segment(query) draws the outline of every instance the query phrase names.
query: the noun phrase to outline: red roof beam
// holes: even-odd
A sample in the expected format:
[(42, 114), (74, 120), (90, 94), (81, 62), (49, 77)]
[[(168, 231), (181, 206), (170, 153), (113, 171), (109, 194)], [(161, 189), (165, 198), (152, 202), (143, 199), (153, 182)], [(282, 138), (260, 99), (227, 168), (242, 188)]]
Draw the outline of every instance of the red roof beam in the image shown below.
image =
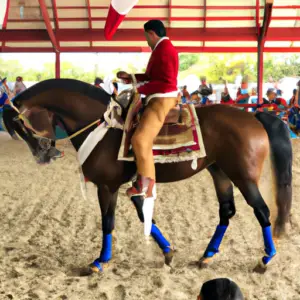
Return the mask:
[[(257, 53), (257, 47), (193, 47), (183, 46), (181, 47), (176, 47), (179, 53), (185, 53), (246, 53)], [(60, 53), (97, 52), (105, 53), (120, 52), (150, 52), (150, 49), (147, 47), (60, 47)], [(16, 47), (17, 48), (9, 47), (5, 47), (4, 49), (0, 48), (0, 52), (15, 53), (49, 53), (54, 52), (54, 48), (44, 48)], [(300, 47), (287, 48), (279, 47), (265, 47), (264, 50), (265, 52), (276, 53), (300, 53)]]
[(59, 52), (59, 46), (53, 31), (46, 4), (45, 5), (45, 0), (39, 0), (40, 7), (42, 15), (44, 19), (45, 24), (49, 37), (54, 48), (56, 52)]
[[(92, 27), (92, 17), (91, 13), (90, 0), (86, 0), (87, 8), (88, 16), (89, 28), (91, 31)], [(92, 41), (90, 41), (90, 47), (92, 47)]]
[[(253, 16), (243, 16), (239, 17), (239, 16), (235, 17), (229, 16), (217, 16), (197, 17), (171, 17), (167, 16), (167, 17), (158, 18), (163, 21), (202, 21), (206, 22), (219, 21), (253, 21), (257, 18)], [(79, 18), (72, 17), (74, 18), (58, 18), (57, 20), (61, 22), (67, 22), (88, 21), (86, 22), (95, 21), (106, 21), (106, 17)], [(300, 20), (300, 16), (277, 16), (272, 18), (272, 20), (285, 21), (293, 21)], [(10, 19), (9, 21), (12, 23), (36, 23), (43, 21), (40, 19)], [(129, 17), (125, 19), (128, 21), (148, 21), (150, 17)], [(55, 18), (48, 19), (54, 22)], [(263, 16), (258, 19), (263, 20)]]
[(53, 12), (55, 23), (55, 29), (59, 29), (59, 25), (58, 16), (57, 7), (56, 0), (52, 0), (52, 4)]
[[(278, 17), (276, 18), (272, 18), (272, 12), (273, 4), (274, 0), (266, 0), (264, 18), (263, 25), (261, 29), (260, 35), (260, 39), (259, 40), (264, 42), (265, 38), (266, 39), (268, 32), (271, 20), (273, 19), (274, 20), (278, 19)], [(294, 18), (293, 19), (294, 21)]]
[[(10, 0), (7, 0), (7, 6), (6, 11), (5, 13), (3, 22), (2, 27), (2, 31), (5, 31), (7, 26), (9, 12), (10, 6)], [(6, 47), (5, 46), (5, 40), (3, 40), (2, 43), (2, 48)]]
[[(255, 28), (207, 28), (205, 33), (201, 28), (196, 30), (193, 28), (168, 28), (168, 34), (171, 39), (177, 41), (256, 41), (256, 33)], [(80, 42), (99, 41), (106, 41), (104, 37), (104, 29), (61, 29), (56, 32), (56, 37), (61, 42), (65, 42), (76, 41)], [(43, 30), (8, 30), (5, 32), (0, 31), (0, 40), (6, 40), (12, 42), (33, 41), (31, 42), (42, 41), (48, 41), (47, 36), (47, 31)], [(114, 36), (113, 41), (144, 41), (144, 33), (142, 29), (119, 29)]]
[[(204, 7), (203, 12), (204, 20), (204, 24), (203, 26), (205, 32), (206, 30), (207, 14), (207, 0), (204, 0)], [(203, 47), (205, 47), (205, 41), (203, 41)]]
[[(171, 39), (175, 41), (240, 41), (257, 41), (256, 28), (206, 28), (206, 31), (200, 28), (196, 30), (193, 28), (168, 28), (168, 34)], [(78, 42), (101, 41), (106, 41), (104, 38), (104, 29), (61, 29), (56, 32), (56, 37), (61, 42), (70, 42), (74, 41)], [(38, 42), (49, 41), (49, 37), (46, 30), (6, 30), (4, 31), (0, 31), (0, 41), (15, 42)], [(300, 28), (276, 28), (271, 27), (268, 32), (267, 41), (300, 41)], [(144, 41), (143, 29), (119, 29), (114, 36), (113, 41)]]
[[(212, 10), (252, 10), (256, 9), (256, 5), (248, 6), (243, 6), (239, 5), (235, 6), (229, 5), (225, 6), (225, 5), (218, 6), (214, 5), (216, 6), (207, 6), (207, 9)], [(142, 9), (164, 9), (162, 8), (168, 9), (169, 5), (137, 5), (133, 8)], [(205, 5), (172, 5), (173, 10), (174, 9), (204, 9)], [(276, 5), (272, 7), (275, 9), (300, 9), (300, 5)], [(84, 6), (59, 6), (56, 8), (64, 10), (75, 9), (86, 9), (86, 7)], [(106, 10), (109, 8), (106, 6), (92, 6), (93, 9), (98, 10)], [(264, 6), (259, 6), (260, 10), (264, 8)]]

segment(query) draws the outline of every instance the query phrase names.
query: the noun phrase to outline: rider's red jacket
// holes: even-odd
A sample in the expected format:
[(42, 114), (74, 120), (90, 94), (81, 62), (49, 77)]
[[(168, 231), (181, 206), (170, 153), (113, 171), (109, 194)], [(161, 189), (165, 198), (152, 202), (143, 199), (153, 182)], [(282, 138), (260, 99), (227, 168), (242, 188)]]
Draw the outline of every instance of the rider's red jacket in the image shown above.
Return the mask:
[(152, 53), (149, 61), (147, 67), (145, 74), (136, 74), (136, 78), (138, 82), (142, 82), (149, 81), (138, 88), (138, 92), (147, 96), (148, 95), (158, 93), (166, 93), (176, 91), (178, 90), (177, 85), (177, 81), (179, 66), (178, 52), (177, 51), (168, 38), (162, 38), (157, 44)]

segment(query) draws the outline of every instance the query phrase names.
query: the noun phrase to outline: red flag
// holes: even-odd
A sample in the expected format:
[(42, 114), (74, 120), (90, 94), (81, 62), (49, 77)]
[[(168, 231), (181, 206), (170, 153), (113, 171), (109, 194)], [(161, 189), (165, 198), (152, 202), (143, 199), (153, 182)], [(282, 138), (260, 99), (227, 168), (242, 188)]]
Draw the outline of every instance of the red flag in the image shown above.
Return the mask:
[(107, 17), (104, 31), (105, 37), (105, 38), (109, 40), (112, 38), (118, 27), (130, 10), (137, 4), (138, 0), (111, 0), (111, 2)]
[(0, 29), (4, 29), (6, 27), (8, 16), (9, 0), (1, 0), (0, 3)]

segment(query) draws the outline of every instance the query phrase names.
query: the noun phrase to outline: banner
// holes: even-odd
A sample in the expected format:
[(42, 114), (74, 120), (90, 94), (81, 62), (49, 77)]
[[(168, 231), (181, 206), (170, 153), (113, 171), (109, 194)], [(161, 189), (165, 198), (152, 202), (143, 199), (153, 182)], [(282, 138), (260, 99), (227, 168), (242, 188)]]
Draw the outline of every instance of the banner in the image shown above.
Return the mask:
[(125, 17), (133, 7), (137, 4), (138, 0), (112, 0), (110, 6), (107, 17), (104, 32), (106, 40), (110, 40), (113, 36), (121, 23)]
[(0, 0), (0, 29), (4, 29), (2, 28), (6, 25), (8, 16), (8, 10), (9, 0)]

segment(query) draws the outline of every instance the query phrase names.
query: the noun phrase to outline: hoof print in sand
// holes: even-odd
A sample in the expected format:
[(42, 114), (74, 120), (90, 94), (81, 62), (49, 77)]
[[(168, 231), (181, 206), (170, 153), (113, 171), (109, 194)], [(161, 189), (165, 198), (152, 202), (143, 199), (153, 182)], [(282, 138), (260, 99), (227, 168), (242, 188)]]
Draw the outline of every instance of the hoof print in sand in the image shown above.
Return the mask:
[(114, 294), (113, 299), (118, 300), (125, 300), (126, 294), (125, 287), (121, 285), (120, 285), (116, 287), (114, 291)]

